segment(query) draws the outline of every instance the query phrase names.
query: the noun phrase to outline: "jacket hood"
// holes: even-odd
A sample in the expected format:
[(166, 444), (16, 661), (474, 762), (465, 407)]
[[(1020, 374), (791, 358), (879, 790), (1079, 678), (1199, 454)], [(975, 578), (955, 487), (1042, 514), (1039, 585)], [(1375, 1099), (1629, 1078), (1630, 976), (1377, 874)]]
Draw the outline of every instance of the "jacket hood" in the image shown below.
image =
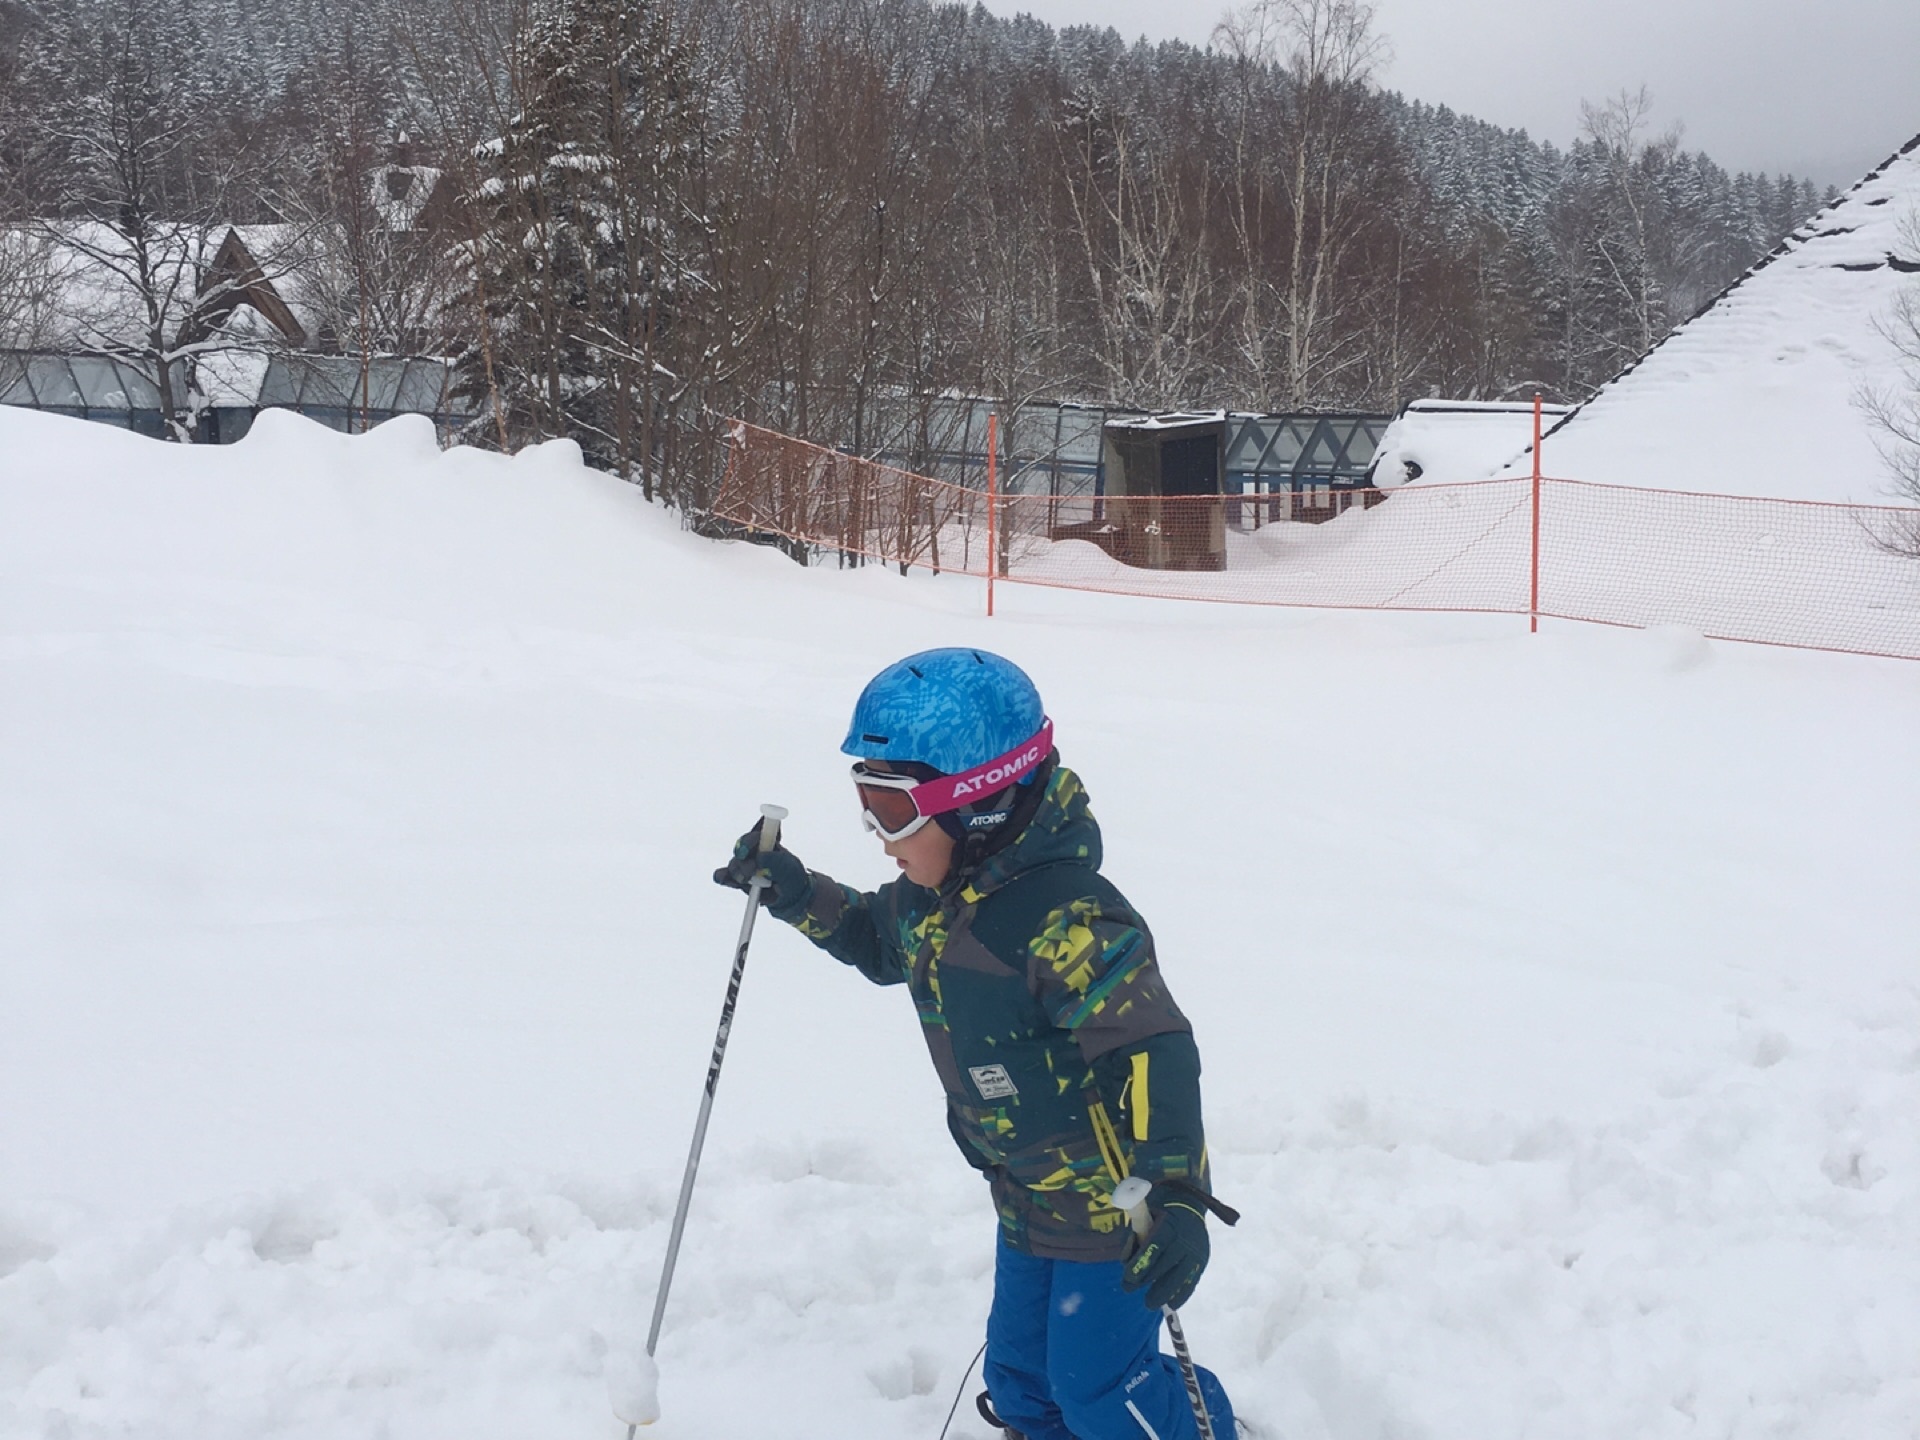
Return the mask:
[(964, 902), (975, 902), (1022, 873), (1046, 865), (1070, 861), (1098, 870), (1103, 858), (1102, 840), (1098, 824), (1091, 813), (1087, 793), (1075, 773), (1063, 765), (1057, 765), (1049, 776), (1040, 804), (1026, 826), (1007, 844), (998, 848), (973, 868), (959, 871), (942, 889), (943, 897), (957, 893)]

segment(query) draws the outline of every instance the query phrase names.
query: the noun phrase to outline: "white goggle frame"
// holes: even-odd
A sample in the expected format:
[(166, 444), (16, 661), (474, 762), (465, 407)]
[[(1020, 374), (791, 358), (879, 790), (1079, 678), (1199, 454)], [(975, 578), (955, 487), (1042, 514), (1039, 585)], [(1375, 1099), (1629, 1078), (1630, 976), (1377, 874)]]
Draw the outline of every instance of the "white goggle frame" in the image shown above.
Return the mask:
[[(870, 770), (864, 761), (855, 763), (850, 770), (857, 786), (901, 791), (911, 798), (913, 790), (926, 783), (910, 775)], [(907, 838), (924, 828), (935, 817), (920, 812), (916, 803), (914, 818), (905, 826), (897, 830), (888, 829), (863, 802), (861, 813), (865, 826), (884, 840), (894, 842)]]

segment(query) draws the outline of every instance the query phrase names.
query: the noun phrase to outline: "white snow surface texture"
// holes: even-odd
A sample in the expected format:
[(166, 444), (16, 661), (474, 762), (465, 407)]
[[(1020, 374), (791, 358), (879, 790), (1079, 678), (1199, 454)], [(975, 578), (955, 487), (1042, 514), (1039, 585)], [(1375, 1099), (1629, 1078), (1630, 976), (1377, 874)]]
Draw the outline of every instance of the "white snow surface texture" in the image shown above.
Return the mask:
[[(1862, 388), (1886, 391), (1911, 383), (1883, 327), (1902, 288), (1920, 285), (1907, 224), (1920, 229), (1920, 135), (1808, 222), (1727, 292), (1609, 384), (1542, 443), (1542, 465), (1548, 475), (1585, 482), (1859, 504), (1911, 504), (1894, 494), (1875, 431), (1856, 401)], [(1530, 445), (1499, 473), (1520, 477), (1531, 473)], [(1449, 480), (1481, 478), (1461, 466), (1428, 477)]]
[[(618, 1437), (601, 1375), (641, 1343), (741, 912), (708, 875), (766, 800), (790, 805), (789, 843), (814, 866), (871, 885), (889, 868), (857, 821), (838, 742), (858, 687), (882, 664), (925, 645), (991, 645), (1033, 672), (1108, 836), (1108, 872), (1151, 920), (1169, 980), (1199, 1035), (1218, 1192), (1245, 1211), (1185, 1314), (1190, 1339), (1268, 1440), (1772, 1437), (1910, 1440), (1920, 1411), (1920, 1021), (1912, 899), (1920, 862), (1920, 667), (1714, 644), (1682, 632), (1526, 631), (1513, 620), (1274, 611), (1005, 588), (988, 622), (977, 581), (797, 567), (773, 551), (701, 541), (560, 442), (511, 458), (436, 450), (424, 421), (349, 440), (277, 412), (231, 449), (170, 448), (77, 421), (0, 411), (0, 1349), (0, 1435), (161, 1439)], [(982, 1332), (995, 1228), (984, 1188), (952, 1150), (912, 1009), (769, 921), (756, 937), (660, 1355), (660, 1440), (934, 1438)], [(952, 1434), (986, 1440), (966, 1403)]]

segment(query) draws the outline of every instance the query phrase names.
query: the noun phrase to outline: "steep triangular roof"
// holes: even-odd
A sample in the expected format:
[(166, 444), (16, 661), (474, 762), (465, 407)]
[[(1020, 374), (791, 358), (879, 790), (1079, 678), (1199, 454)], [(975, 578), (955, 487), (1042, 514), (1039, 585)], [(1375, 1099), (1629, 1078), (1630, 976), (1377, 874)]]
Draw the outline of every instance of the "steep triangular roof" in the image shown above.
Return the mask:
[[(206, 342), (218, 332), (259, 332), (262, 338), (295, 345), (307, 344), (312, 327), (300, 314), (288, 282), (311, 248), (303, 231), (287, 225), (210, 225), (161, 223), (149, 243), (153, 297), (165, 318), (167, 343), (183, 347)], [(140, 351), (146, 345), (146, 298), (133, 283), (133, 252), (127, 239), (113, 227), (96, 221), (45, 222), (17, 233), (42, 237), (47, 246), (52, 283), (47, 335), (37, 342), (54, 348)]]
[[(1555, 427), (1542, 445), (1543, 469), (1552, 476), (1607, 483), (1834, 501), (1889, 502), (1890, 478), (1856, 399), (1862, 388), (1901, 384), (1898, 354), (1878, 328), (1904, 285), (1920, 284), (1920, 257), (1903, 249), (1902, 222), (1920, 211), (1920, 136), (1915, 137), (1839, 199), (1818, 212), (1737, 281)], [(1532, 462), (1524, 456), (1504, 473), (1525, 474)]]

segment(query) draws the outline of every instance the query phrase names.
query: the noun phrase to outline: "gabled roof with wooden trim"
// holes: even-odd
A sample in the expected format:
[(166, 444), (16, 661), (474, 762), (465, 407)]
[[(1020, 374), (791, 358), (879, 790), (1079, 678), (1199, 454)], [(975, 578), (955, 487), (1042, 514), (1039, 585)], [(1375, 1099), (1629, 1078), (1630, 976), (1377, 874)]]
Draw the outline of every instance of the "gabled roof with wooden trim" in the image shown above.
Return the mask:
[[(170, 349), (202, 344), (242, 324), (242, 315), (257, 315), (263, 338), (298, 347), (308, 344), (313, 327), (300, 313), (290, 282), (307, 259), (304, 233), (285, 225), (161, 225), (149, 243), (149, 290), (162, 315), (165, 341)], [(50, 333), (32, 337), (32, 343), (79, 350), (140, 352), (149, 349), (147, 298), (136, 279), (133, 246), (115, 227), (96, 221), (39, 222), (32, 229), (42, 235), (54, 282), (49, 312)]]

